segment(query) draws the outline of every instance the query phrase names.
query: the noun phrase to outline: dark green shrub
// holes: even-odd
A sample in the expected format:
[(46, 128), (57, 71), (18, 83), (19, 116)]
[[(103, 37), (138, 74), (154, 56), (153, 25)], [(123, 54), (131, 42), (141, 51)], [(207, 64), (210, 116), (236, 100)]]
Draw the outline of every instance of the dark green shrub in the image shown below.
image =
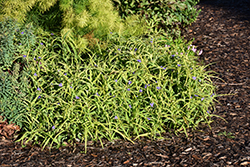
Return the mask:
[(49, 8), (49, 10), (42, 12), (41, 13), (41, 8), (37, 5), (32, 8), (32, 10), (28, 11), (26, 15), (26, 23), (32, 22), (35, 27), (41, 27), (46, 31), (56, 33), (60, 33), (60, 31), (62, 27), (62, 17), (63, 11), (60, 10), (59, 3), (61, 1), (57, 1), (55, 5)]
[(119, 13), (122, 18), (125, 18), (131, 15), (135, 14), (139, 14), (144, 16), (147, 20), (148, 24), (154, 28), (158, 29), (161, 28), (168, 32), (172, 32), (179, 28), (184, 27), (190, 24), (195, 21), (200, 11), (196, 11), (196, 9), (192, 7), (197, 4), (199, 0), (158, 0), (157, 1), (153, 0), (113, 0), (115, 6)]

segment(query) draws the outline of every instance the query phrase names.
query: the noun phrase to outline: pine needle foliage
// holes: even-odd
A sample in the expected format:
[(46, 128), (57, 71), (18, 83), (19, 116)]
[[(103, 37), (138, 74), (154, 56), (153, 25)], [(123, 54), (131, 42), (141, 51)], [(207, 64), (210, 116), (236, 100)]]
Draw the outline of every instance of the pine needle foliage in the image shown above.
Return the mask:
[(121, 19), (118, 12), (114, 8), (112, 0), (49, 0), (4, 0), (1, 6), (4, 10), (0, 14), (0, 20), (4, 17), (8, 16), (17, 19), (21, 23), (33, 23), (37, 28), (36, 34), (48, 34), (48, 31), (58, 32), (62, 36), (66, 36), (66, 38), (73, 40), (78, 51), (84, 51), (88, 48), (95, 48), (97, 43), (98, 43), (105, 48), (106, 44), (105, 43), (110, 32), (116, 32), (121, 35), (129, 37), (135, 35), (143, 35), (146, 31), (146, 25), (145, 20), (138, 15), (134, 15), (125, 19)]

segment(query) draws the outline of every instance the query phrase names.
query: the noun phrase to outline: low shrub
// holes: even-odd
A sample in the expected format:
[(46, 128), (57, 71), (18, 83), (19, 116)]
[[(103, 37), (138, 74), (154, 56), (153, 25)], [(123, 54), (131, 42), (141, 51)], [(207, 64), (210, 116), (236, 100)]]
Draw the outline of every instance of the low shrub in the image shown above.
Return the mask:
[(188, 25), (195, 21), (201, 10), (197, 11), (194, 7), (199, 1), (199, 0), (157, 0), (158, 1), (152, 0), (113, 0), (114, 6), (118, 10), (121, 17), (125, 18), (131, 15), (136, 14), (142, 15), (147, 21), (148, 25), (152, 27), (150, 28), (157, 29), (161, 28), (170, 34), (172, 34), (174, 37), (180, 35), (180, 31), (177, 31), (181, 28), (185, 28)]
[(78, 54), (72, 41), (59, 37), (38, 46), (36, 53), (28, 54), (26, 58), (29, 64), (31, 82), (29, 96), (26, 100), (28, 112), (25, 113), (25, 121), (22, 135), (18, 141), (31, 141), (44, 147), (49, 144), (51, 149), (56, 144), (58, 148), (65, 142), (71, 143), (75, 141), (85, 142), (85, 153), (87, 149), (87, 141), (101, 141), (105, 138), (111, 141), (119, 138), (123, 138), (132, 142), (136, 139), (145, 136), (151, 139), (161, 138), (163, 132), (172, 130), (176, 133), (186, 132), (187, 128), (195, 129), (202, 121), (210, 125), (213, 114), (209, 112), (217, 95), (210, 79), (212, 72), (206, 72), (204, 66), (197, 65), (196, 56), (202, 53), (189, 43), (184, 43), (182, 39), (175, 40), (166, 36), (152, 36), (148, 38), (142, 38), (132, 37), (128, 39), (113, 33), (110, 37), (110, 41), (107, 50), (100, 50), (98, 54), (89, 52), (88, 59)]

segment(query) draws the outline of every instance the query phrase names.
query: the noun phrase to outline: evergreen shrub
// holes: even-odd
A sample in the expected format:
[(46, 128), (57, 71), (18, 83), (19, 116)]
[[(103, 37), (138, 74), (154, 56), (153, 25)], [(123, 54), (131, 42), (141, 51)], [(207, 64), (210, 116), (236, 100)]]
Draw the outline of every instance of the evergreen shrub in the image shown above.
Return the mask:
[(125, 18), (131, 15), (138, 14), (143, 16), (147, 21), (150, 26), (157, 29), (162, 28), (170, 34), (175, 35), (179, 34), (178, 29), (185, 27), (195, 21), (201, 10), (197, 11), (194, 7), (199, 1), (199, 0), (147, 0), (113, 0), (114, 6), (118, 10), (121, 17)]

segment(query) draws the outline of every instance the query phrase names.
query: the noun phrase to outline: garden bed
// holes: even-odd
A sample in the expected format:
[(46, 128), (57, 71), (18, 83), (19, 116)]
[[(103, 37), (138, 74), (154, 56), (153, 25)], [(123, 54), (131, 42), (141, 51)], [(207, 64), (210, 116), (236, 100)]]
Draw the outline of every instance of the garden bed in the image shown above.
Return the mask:
[(187, 140), (185, 134), (176, 135), (164, 134), (165, 140), (151, 141), (147, 139), (142, 139), (135, 142), (135, 144), (121, 140), (117, 140), (114, 142), (104, 141), (104, 148), (102, 148), (100, 143), (88, 142), (88, 152), (84, 154), (84, 144), (76, 143), (76, 146), (62, 147), (58, 150), (52, 148), (51, 152), (46, 148), (42, 151), (40, 147), (28, 145), (24, 148), (18, 143), (13, 142), (14, 139), (8, 139), (2, 136), (0, 147), (0, 158), (1, 166), (88, 166), (187, 166), (245, 166), (250, 165), (250, 148), (249, 137), (250, 133), (249, 129), (250, 115), (250, 59), (249, 55), (250, 47), (249, 42), (250, 12), (245, 7), (250, 4), (243, 4), (237, 1), (237, 5), (225, 3), (229, 6), (223, 6), (222, 0), (209, 4), (207, 0), (195, 6), (202, 10), (196, 22), (189, 27), (187, 31), (183, 30), (183, 34), (188, 41), (195, 37), (193, 44), (204, 51), (200, 59), (206, 64), (217, 62), (206, 69), (212, 70), (218, 73), (218, 77), (222, 78), (225, 82), (215, 79), (212, 80), (218, 89), (216, 93), (221, 94), (236, 94), (235, 95), (219, 97), (217, 99), (221, 104), (218, 103), (214, 112), (224, 118), (227, 122), (219, 118), (213, 117), (212, 131), (205, 125), (201, 125), (196, 132), (190, 133)]

